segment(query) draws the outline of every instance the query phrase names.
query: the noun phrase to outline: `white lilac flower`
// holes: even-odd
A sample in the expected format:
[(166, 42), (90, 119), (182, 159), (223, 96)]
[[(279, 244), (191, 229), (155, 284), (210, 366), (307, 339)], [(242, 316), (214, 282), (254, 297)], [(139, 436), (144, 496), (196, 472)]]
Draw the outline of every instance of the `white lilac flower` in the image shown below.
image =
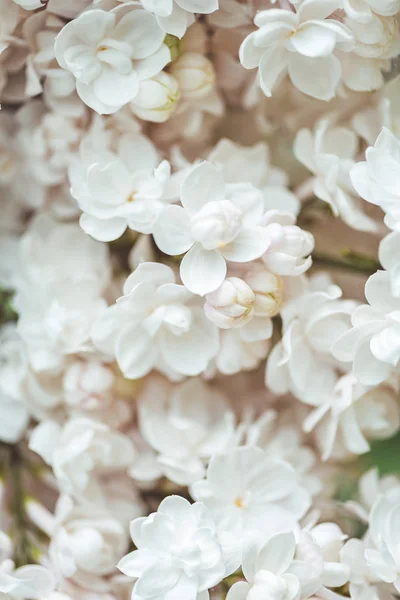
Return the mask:
[(272, 8), (257, 13), (254, 20), (258, 30), (249, 34), (240, 47), (240, 59), (243, 66), (248, 69), (259, 68), (259, 79), (262, 90), (268, 96), (272, 96), (272, 91), (277, 82), (288, 72), (293, 85), (304, 93), (321, 100), (329, 100), (334, 97), (341, 77), (341, 67), (339, 59), (334, 55), (335, 48), (339, 48), (351, 50), (353, 39), (351, 31), (338, 20), (326, 18), (342, 5), (341, 0), (304, 0), (295, 12), (289, 10)]
[(309, 493), (302, 485), (295, 470), (287, 462), (272, 459), (260, 448), (253, 446), (244, 446), (230, 451), (214, 455), (210, 461), (205, 479), (195, 482), (191, 487), (191, 494), (196, 500), (204, 503), (212, 512), (220, 529), (225, 531), (234, 532), (240, 539), (242, 547), (255, 536), (270, 535), (283, 530), (297, 527), (297, 522), (309, 508), (311, 500)]
[(133, 4), (128, 12), (121, 7), (109, 12), (99, 9), (87, 10), (65, 25), (57, 37), (55, 43), (56, 57), (61, 67), (71, 72), (76, 80), (76, 89), (83, 102), (100, 114), (108, 114), (116, 112), (123, 106), (133, 100), (139, 91), (140, 82), (159, 74), (171, 58), (169, 48), (163, 43), (165, 34), (158, 24), (155, 16)]
[(45, 215), (39, 215), (30, 225), (28, 230), (21, 239), (19, 248), (18, 267), (14, 275), (16, 292), (13, 303), (19, 314), (18, 333), (26, 345), (26, 350), (33, 369), (39, 371), (59, 371), (69, 355), (81, 352), (89, 352), (93, 349), (90, 340), (90, 331), (97, 314), (106, 308), (106, 304), (102, 294), (109, 281), (110, 271), (108, 248), (84, 235), (78, 224), (65, 224), (57, 223)]
[(271, 537), (260, 547), (253, 545), (244, 554), (242, 568), (246, 581), (237, 582), (230, 589), (227, 595), (227, 600), (262, 600), (267, 597), (276, 600), (299, 600), (302, 595), (301, 583), (296, 575), (290, 572), (290, 567), (294, 561), (296, 542), (294, 534), (290, 531), (286, 533), (280, 533)]
[(361, 197), (368, 202), (380, 206), (385, 214), (385, 224), (391, 229), (396, 230), (400, 229), (400, 195), (399, 191), (400, 179), (400, 142), (390, 130), (384, 127), (377, 139), (374, 146), (367, 149), (366, 154), (366, 160), (353, 166), (350, 174), (354, 187)]
[(207, 160), (221, 168), (226, 182), (231, 183), (249, 182), (263, 193), (265, 210), (276, 210), (297, 215), (300, 209), (299, 199), (288, 188), (288, 177), (286, 172), (271, 164), (269, 146), (264, 142), (259, 142), (252, 146), (242, 146), (224, 137), (215, 146), (207, 156)]
[(203, 162), (191, 169), (181, 185), (181, 198), (182, 206), (169, 206), (164, 209), (154, 226), (154, 236), (157, 246), (165, 253), (171, 255), (185, 254), (180, 267), (180, 275), (185, 286), (194, 293), (202, 295), (213, 291), (220, 286), (226, 276), (226, 260), (237, 262), (248, 262), (261, 256), (268, 248), (269, 238), (265, 230), (258, 224), (263, 212), (263, 203), (261, 193), (249, 184), (225, 184), (222, 173), (210, 162)]
[(369, 388), (358, 383), (352, 374), (348, 374), (339, 379), (332, 391), (322, 403), (310, 413), (304, 422), (303, 427), (308, 432), (315, 428), (317, 442), (322, 451), (322, 459), (326, 460), (332, 456), (341, 457), (347, 454), (363, 454), (370, 450), (370, 440), (391, 438), (400, 427), (400, 411), (393, 392), (384, 388)]
[(135, 451), (132, 443), (129, 438), (118, 431), (114, 431), (106, 425), (87, 418), (72, 418), (62, 428), (54, 421), (42, 421), (33, 431), (30, 440), (30, 448), (41, 456), (46, 463), (51, 465), (61, 490), (69, 494), (90, 499), (101, 499), (101, 489), (97, 478), (104, 473), (126, 469), (133, 462)]
[(132, 379), (143, 377), (154, 368), (171, 370), (174, 374), (188, 375), (197, 375), (205, 370), (209, 362), (218, 352), (218, 328), (206, 318), (201, 301), (183, 286), (176, 283), (175, 275), (171, 268), (159, 263), (142, 263), (127, 279), (124, 286), (124, 295), (117, 300), (116, 304), (108, 308), (95, 324), (92, 334), (96, 347), (110, 356), (114, 356), (125, 377)]
[[(97, 138), (89, 136), (81, 145), (80, 154), (81, 160), (75, 162), (70, 170), (71, 194), (77, 201), (83, 213), (80, 219), (82, 229), (96, 239), (102, 241), (109, 241), (119, 238), (127, 228), (146, 234), (152, 233), (155, 221), (166, 203), (174, 199), (169, 196), (170, 186), (170, 166), (167, 160), (161, 162), (157, 150), (148, 138), (140, 134), (125, 134), (119, 138), (115, 152), (102, 146), (96, 148), (94, 144)], [(101, 144), (100, 136), (97, 143)]]
[(159, 26), (166, 32), (181, 38), (185, 33), (187, 29), (194, 21), (194, 13), (205, 14), (209, 14), (218, 10), (219, 0), (141, 0), (143, 7), (147, 10), (152, 12), (156, 15)]
[(368, 304), (357, 307), (351, 318), (352, 327), (345, 332), (334, 342), (332, 350), (334, 356), (340, 361), (352, 363), (353, 374), (357, 380), (366, 385), (378, 385), (387, 379), (397, 366), (400, 358), (400, 302), (399, 297), (393, 295), (389, 273), (383, 271), (379, 271), (369, 278), (365, 286), (365, 294)]
[(380, 496), (371, 510), (368, 534), (369, 538), (373, 543), (372, 547), (367, 547), (365, 551), (365, 559), (371, 570), (378, 579), (384, 582), (393, 584), (398, 593), (400, 590), (400, 561), (398, 553), (398, 534), (400, 525), (399, 521), (400, 517), (400, 503), (398, 499), (391, 499), (384, 496)]
[(181, 496), (169, 496), (162, 501), (156, 513), (131, 521), (130, 532), (137, 549), (124, 557), (117, 566), (125, 575), (137, 579), (132, 596), (132, 600), (162, 600), (166, 598), (191, 598), (201, 600), (208, 598), (207, 590), (216, 585), (239, 566), (238, 553), (232, 548), (222, 542), (210, 511), (201, 503), (191, 504)]
[(367, 23), (372, 21), (374, 13), (381, 16), (395, 16), (400, 10), (400, 0), (344, 0), (343, 5), (347, 15), (351, 18), (360, 22), (361, 23)]
[(235, 431), (235, 417), (224, 396), (212, 387), (208, 386), (199, 379), (191, 379), (173, 388), (164, 380), (152, 377), (146, 384), (139, 397), (139, 430), (143, 437), (157, 453), (157, 460), (161, 471), (169, 480), (181, 485), (187, 485), (204, 477), (206, 463), (213, 454), (226, 450)]
[(302, 401), (308, 404), (319, 406), (321, 399), (330, 393), (338, 378), (337, 371), (340, 365), (332, 356), (331, 348), (334, 343), (350, 326), (351, 315), (356, 305), (353, 301), (341, 300), (342, 291), (337, 286), (330, 284), (322, 289), (313, 289), (313, 281), (311, 287), (290, 299), (281, 310), (283, 325), (283, 339), (277, 343), (269, 355), (266, 372), (266, 384), (274, 392), (280, 394), (291, 392)]
[(3, 597), (12, 600), (39, 600), (49, 594), (54, 590), (56, 583), (54, 576), (49, 570), (42, 566), (38, 565), (29, 564), (16, 568), (14, 563), (10, 556), (12, 553), (12, 544), (10, 539), (4, 532), (0, 531), (0, 592)]
[[(266, 358), (270, 345), (269, 340), (264, 338), (272, 333), (272, 326), (267, 329), (263, 328), (259, 333), (256, 326), (254, 329), (251, 325), (248, 329), (242, 327), (225, 330), (220, 330), (220, 338), (219, 349), (214, 361), (211, 365), (211, 372), (213, 372), (214, 365), (219, 372), (225, 375), (231, 375), (244, 371), (252, 371)], [(254, 338), (250, 341), (249, 337)], [(262, 337), (261, 340), (256, 338)]]
[(98, 577), (112, 574), (119, 559), (126, 551), (128, 547), (128, 533), (121, 522), (109, 511), (105, 508), (91, 503), (75, 503), (70, 496), (62, 494), (57, 501), (52, 527), (49, 554), (53, 563), (62, 575), (85, 589), (95, 589)]
[(355, 164), (355, 159), (358, 149), (358, 136), (347, 127), (332, 127), (327, 119), (318, 122), (314, 133), (307, 129), (301, 129), (297, 134), (294, 145), (294, 152), (297, 159), (314, 175), (313, 190), (316, 196), (329, 204), (334, 214), (341, 217), (346, 224), (355, 229), (363, 231), (376, 231), (377, 226), (373, 219), (367, 216), (362, 209), (362, 202), (352, 184), (350, 176), (351, 169)]

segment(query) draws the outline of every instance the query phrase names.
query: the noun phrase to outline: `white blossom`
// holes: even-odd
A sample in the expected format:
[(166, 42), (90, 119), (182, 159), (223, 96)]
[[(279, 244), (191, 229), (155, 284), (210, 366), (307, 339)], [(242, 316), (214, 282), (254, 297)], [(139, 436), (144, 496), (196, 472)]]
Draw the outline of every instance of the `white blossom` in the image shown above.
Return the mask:
[(22, 600), (29, 599), (38, 600), (51, 593), (55, 586), (55, 580), (51, 572), (44, 567), (37, 565), (25, 565), (16, 569), (14, 563), (9, 557), (12, 551), (12, 544), (10, 539), (2, 530), (0, 533), (0, 592), (3, 597), (9, 599)]
[(385, 213), (385, 223), (390, 229), (397, 230), (399, 226), (400, 217), (398, 208), (399, 204), (398, 166), (400, 162), (400, 143), (390, 130), (384, 127), (381, 132), (373, 147), (369, 147), (366, 152), (366, 161), (358, 163), (351, 169), (351, 177), (353, 185), (361, 197), (371, 203), (380, 206)]
[(369, 388), (358, 383), (351, 373), (339, 379), (329, 396), (316, 408), (308, 416), (304, 423), (305, 430), (310, 431), (316, 427), (316, 440), (323, 450), (322, 457), (325, 461), (333, 454), (340, 456), (349, 452), (355, 454), (363, 454), (370, 450), (369, 440), (380, 439), (385, 439), (393, 436), (400, 427), (400, 414), (398, 405), (393, 394), (389, 389), (377, 388)]
[(133, 462), (134, 454), (134, 448), (130, 440), (121, 433), (112, 430), (106, 425), (87, 418), (77, 418), (69, 420), (62, 429), (55, 421), (42, 421), (34, 430), (30, 439), (30, 448), (39, 454), (52, 468), (62, 490), (70, 494), (96, 498), (101, 496), (97, 478), (103, 473), (126, 469)]
[(366, 385), (376, 385), (386, 380), (397, 365), (400, 358), (400, 329), (398, 324), (399, 298), (393, 295), (388, 272), (379, 271), (368, 279), (365, 288), (365, 294), (368, 304), (357, 307), (352, 316), (352, 327), (346, 331), (335, 341), (332, 350), (335, 357), (344, 362), (351, 362), (354, 375), (358, 381)]
[(118, 568), (127, 575), (137, 579), (132, 596), (134, 600), (141, 598), (161, 599), (167, 596), (179, 598), (183, 597), (203, 599), (209, 597), (205, 592), (204, 596), (197, 596), (219, 583), (224, 577), (236, 570), (238, 563), (235, 551), (221, 542), (211, 512), (201, 503), (191, 504), (180, 496), (170, 496), (162, 501), (157, 512), (131, 522), (130, 532), (137, 549), (124, 557), (118, 564)]
[(215, 290), (224, 280), (226, 272), (226, 260), (237, 262), (246, 262), (256, 259), (265, 252), (269, 244), (269, 238), (265, 231), (258, 223), (263, 211), (262, 195), (249, 184), (225, 184), (221, 172), (211, 163), (203, 162), (191, 169), (181, 185), (181, 201), (183, 206), (171, 206), (164, 209), (154, 227), (154, 237), (157, 245), (164, 252), (171, 255), (185, 254), (180, 267), (180, 275), (185, 286), (194, 293), (202, 295)]
[(161, 161), (157, 151), (149, 139), (140, 134), (134, 135), (126, 134), (120, 137), (115, 152), (98, 144), (102, 144), (102, 134), (84, 139), (80, 150), (81, 160), (70, 169), (71, 191), (83, 212), (80, 219), (82, 229), (96, 239), (102, 241), (109, 241), (119, 238), (127, 228), (147, 234), (152, 233), (156, 219), (165, 203), (174, 199), (169, 196), (170, 166), (167, 161)]
[(301, 518), (310, 506), (310, 494), (301, 484), (293, 467), (283, 461), (270, 459), (262, 449), (254, 446), (244, 446), (227, 452), (214, 455), (210, 461), (205, 479), (195, 482), (191, 487), (192, 496), (210, 508), (221, 530), (235, 532), (244, 548), (245, 542), (255, 536), (272, 534), (297, 525), (297, 520)]
[(215, 453), (225, 450), (230, 442), (234, 432), (235, 418), (222, 394), (196, 379), (189, 380), (171, 389), (165, 382), (156, 379), (148, 382), (139, 399), (139, 429), (143, 437), (158, 454), (157, 459), (161, 472), (171, 480), (181, 485), (187, 485), (203, 477), (205, 473), (205, 463)]
[(110, 307), (100, 317), (93, 328), (93, 338), (96, 346), (107, 354), (115, 357), (122, 371), (127, 378), (135, 379), (146, 375), (153, 368), (168, 369), (175, 373), (185, 375), (196, 375), (205, 370), (209, 361), (214, 357), (218, 349), (218, 329), (205, 316), (200, 301), (182, 285), (176, 285), (174, 271), (165, 265), (156, 263), (142, 263), (127, 279), (124, 286), (124, 296), (118, 299), (116, 304)]
[(340, 365), (334, 358), (331, 352), (332, 346), (339, 337), (349, 329), (351, 316), (355, 307), (355, 302), (340, 299), (342, 292), (338, 286), (330, 284), (321, 289), (307, 289), (293, 297), (281, 310), (283, 325), (283, 337), (275, 346), (271, 352), (267, 363), (266, 376), (266, 383), (270, 389), (276, 393), (283, 394), (290, 391), (305, 403), (318, 406), (324, 397), (330, 393), (337, 380), (337, 370)]
[(61, 67), (70, 71), (76, 79), (76, 89), (83, 102), (100, 114), (108, 114), (113, 113), (135, 98), (139, 91), (140, 81), (156, 76), (170, 60), (170, 50), (163, 44), (164, 34), (152, 14), (133, 5), (129, 12), (117, 9), (109, 12), (99, 9), (88, 10), (69, 22), (57, 36), (55, 44), (56, 57)]
[(351, 49), (353, 40), (352, 32), (337, 20), (327, 18), (337, 9), (341, 7), (341, 0), (304, 0), (295, 12), (283, 9), (271, 9), (258, 12), (253, 22), (259, 29), (246, 37), (240, 49), (240, 59), (243, 66), (248, 69), (259, 67), (259, 79), (261, 88), (267, 96), (271, 96), (276, 84), (287, 71), (294, 86), (304, 93), (320, 100), (329, 100), (335, 96), (337, 86), (341, 77), (341, 69), (340, 62), (333, 52), (336, 48)]
[(399, 559), (397, 550), (398, 546), (397, 535), (399, 524), (398, 525), (399, 511), (399, 501), (391, 500), (381, 495), (371, 510), (370, 521), (369, 535), (375, 547), (365, 549), (365, 558), (373, 573), (381, 580), (385, 582), (392, 583), (397, 591), (399, 591), (400, 585), (400, 570)]
[(313, 190), (316, 196), (328, 204), (336, 216), (340, 216), (346, 224), (355, 229), (363, 231), (376, 231), (377, 227), (373, 219), (365, 214), (362, 209), (362, 203), (358, 197), (350, 178), (351, 170), (355, 163), (358, 147), (358, 136), (347, 127), (332, 127), (327, 119), (318, 123), (314, 133), (306, 129), (300, 130), (297, 134), (294, 146), (294, 151), (297, 159), (314, 175)]

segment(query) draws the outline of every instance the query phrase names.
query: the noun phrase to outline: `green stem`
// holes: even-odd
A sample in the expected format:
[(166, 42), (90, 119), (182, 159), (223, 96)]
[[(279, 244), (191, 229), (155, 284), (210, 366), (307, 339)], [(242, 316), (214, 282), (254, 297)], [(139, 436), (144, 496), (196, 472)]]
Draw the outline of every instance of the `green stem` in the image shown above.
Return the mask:
[(22, 479), (23, 473), (23, 467), (22, 458), (18, 446), (1, 443), (0, 447), (1, 465), (2, 475), (9, 491), (9, 503), (8, 508), (10, 513), (14, 519), (12, 536), (14, 544), (14, 554), (13, 558), (17, 567), (34, 562), (29, 534), (29, 521), (25, 509), (25, 496)]
[(346, 250), (342, 252), (344, 259), (337, 258), (322, 254), (313, 254), (312, 256), (314, 265), (327, 267), (361, 273), (367, 275), (371, 275), (377, 271), (380, 267), (379, 262), (372, 258), (366, 257), (363, 255)]

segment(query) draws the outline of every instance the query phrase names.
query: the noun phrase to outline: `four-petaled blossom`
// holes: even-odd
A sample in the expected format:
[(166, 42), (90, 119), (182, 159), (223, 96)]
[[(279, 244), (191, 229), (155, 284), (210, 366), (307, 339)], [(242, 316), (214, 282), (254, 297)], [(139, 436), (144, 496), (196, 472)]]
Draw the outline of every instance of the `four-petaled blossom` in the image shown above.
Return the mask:
[(235, 571), (239, 564), (238, 555), (234, 545), (224, 544), (219, 535), (211, 513), (203, 503), (191, 503), (179, 496), (169, 496), (162, 501), (156, 513), (132, 521), (130, 527), (131, 535), (137, 549), (124, 557), (118, 564), (118, 568), (129, 577), (137, 578), (132, 595), (132, 600), (153, 600), (195, 598), (202, 593), (201, 600), (208, 598), (208, 589), (216, 585), (225, 577)]
[(295, 12), (283, 9), (272, 9), (261, 11), (255, 15), (254, 23), (259, 29), (246, 37), (240, 48), (240, 59), (243, 66), (248, 69), (259, 68), (259, 79), (262, 90), (268, 96), (272, 96), (272, 91), (277, 82), (288, 72), (293, 85), (306, 94), (318, 99), (327, 101), (334, 97), (341, 75), (341, 67), (339, 59), (333, 53), (336, 47), (351, 50), (353, 38), (351, 31), (337, 20), (327, 18), (342, 5), (341, 0), (304, 0)]
[(271, 459), (261, 448), (253, 446), (244, 446), (228, 452), (213, 455), (209, 464), (205, 480), (196, 481), (191, 487), (191, 494), (197, 500), (203, 502), (210, 508), (220, 529), (236, 532), (243, 547), (248, 540), (261, 531), (266, 535), (278, 532), (285, 528), (296, 528), (297, 522), (309, 508), (311, 499), (309, 493), (301, 484), (293, 467), (284, 461)]
[(118, 299), (115, 305), (108, 308), (95, 324), (93, 330), (93, 339), (96, 346), (107, 354), (115, 357), (125, 377), (133, 379), (143, 377), (155, 367), (159, 369), (182, 375), (196, 375), (204, 371), (218, 349), (218, 329), (205, 316), (201, 301), (183, 286), (176, 284), (175, 275), (171, 268), (162, 264), (149, 262), (141, 264), (127, 279), (124, 286), (124, 296)]
[(116, 9), (109, 12), (99, 9), (88, 10), (66, 24), (56, 38), (55, 47), (56, 57), (61, 67), (71, 72), (76, 80), (76, 89), (83, 102), (100, 114), (108, 114), (113, 113), (135, 98), (139, 91), (140, 81), (151, 78), (159, 73), (170, 60), (170, 52), (167, 46), (163, 43), (165, 35), (159, 26), (154, 15), (133, 5), (129, 11)]
[(217, 289), (222, 283), (226, 274), (226, 260), (242, 263), (253, 260), (264, 254), (270, 243), (268, 234), (259, 224), (263, 211), (263, 202), (261, 193), (250, 184), (225, 184), (222, 174), (215, 166), (207, 162), (203, 162), (191, 169), (181, 185), (181, 198), (182, 206), (169, 206), (164, 209), (154, 226), (154, 239), (160, 250), (170, 255), (178, 255), (186, 253), (181, 263), (180, 270), (181, 279), (188, 290), (196, 294), (204, 295)]

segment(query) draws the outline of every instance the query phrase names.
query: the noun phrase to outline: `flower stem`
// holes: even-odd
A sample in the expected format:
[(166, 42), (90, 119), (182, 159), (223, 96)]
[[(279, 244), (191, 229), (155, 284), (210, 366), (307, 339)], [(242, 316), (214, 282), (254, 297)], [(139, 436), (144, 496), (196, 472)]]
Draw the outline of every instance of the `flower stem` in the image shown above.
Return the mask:
[(368, 275), (372, 275), (374, 273), (380, 268), (380, 264), (375, 258), (364, 255), (360, 253), (354, 252), (348, 249), (344, 249), (341, 253), (344, 259), (328, 256), (330, 255), (318, 254), (319, 253), (313, 254), (313, 264), (316, 266), (322, 266), (356, 272)]

